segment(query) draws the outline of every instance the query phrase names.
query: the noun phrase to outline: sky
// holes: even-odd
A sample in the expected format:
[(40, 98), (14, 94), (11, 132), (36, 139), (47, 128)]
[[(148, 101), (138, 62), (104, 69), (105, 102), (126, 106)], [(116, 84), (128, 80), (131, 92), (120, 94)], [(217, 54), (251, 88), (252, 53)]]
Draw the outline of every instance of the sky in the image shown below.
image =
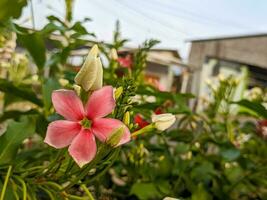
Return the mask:
[[(177, 49), (183, 58), (187, 59), (190, 48), (189, 40), (196, 39), (230, 36), (234, 36), (252, 34), (267, 33), (267, 0), (75, 0), (74, 5), (74, 20), (81, 20), (88, 16), (93, 20), (84, 24), (88, 30), (94, 32), (99, 40), (103, 40), (109, 42), (112, 40), (112, 36), (116, 20), (120, 20), (122, 37), (130, 39), (128, 46), (138, 47), (144, 40), (152, 38), (160, 40), (162, 42), (156, 47), (161, 48)], [(52, 14), (64, 18), (64, 0), (32, 0), (33, 4), (34, 18), (36, 28), (40, 28), (45, 25), (47, 16)], [(23, 10), (23, 14), (19, 22), (26, 26), (32, 27), (31, 10), (29, 5)]]

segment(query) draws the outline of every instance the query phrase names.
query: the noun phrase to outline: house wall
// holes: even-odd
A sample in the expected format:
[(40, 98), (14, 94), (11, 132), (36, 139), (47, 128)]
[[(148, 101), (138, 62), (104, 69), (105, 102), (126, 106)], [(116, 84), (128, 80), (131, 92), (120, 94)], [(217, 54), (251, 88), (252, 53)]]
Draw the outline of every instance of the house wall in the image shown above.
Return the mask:
[(267, 69), (267, 35), (261, 35), (263, 36), (233, 38), (212, 40), (193, 41), (189, 57), (189, 65), (193, 70), (193, 75), (191, 78), (191, 84), (190, 88), (191, 92), (195, 94), (199, 94), (200, 90), (199, 84), (201, 83), (201, 77), (203, 77), (202, 71), (203, 65), (208, 57), (229, 60), (240, 63), (250, 65), (262, 67)]
[(146, 72), (145, 70), (146, 75), (151, 76), (157, 77), (160, 85), (162, 85), (164, 90), (170, 91), (172, 85), (173, 79), (173, 73), (171, 69), (171, 66), (158, 64), (156, 63), (149, 62), (147, 63)]

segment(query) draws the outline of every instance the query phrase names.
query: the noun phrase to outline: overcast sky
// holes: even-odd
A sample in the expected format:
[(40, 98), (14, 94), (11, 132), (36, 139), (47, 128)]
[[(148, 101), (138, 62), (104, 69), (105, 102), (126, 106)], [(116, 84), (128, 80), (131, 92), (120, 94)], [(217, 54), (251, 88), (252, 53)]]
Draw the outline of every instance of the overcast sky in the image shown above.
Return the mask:
[[(157, 47), (178, 49), (183, 57), (187, 57), (188, 51), (188, 45), (184, 42), (189, 39), (239, 35), (250, 34), (267, 33), (267, 0), (76, 0), (74, 6), (74, 20), (80, 20), (86, 17), (90, 17), (94, 21), (86, 23), (87, 29), (96, 33), (97, 37), (101, 40), (111, 41), (112, 33), (114, 29), (115, 22), (118, 18), (121, 23), (122, 36), (131, 39), (130, 46), (136, 46), (141, 43), (146, 39), (153, 38), (161, 40), (161, 44)], [(64, 17), (64, 0), (32, 0), (34, 12), (36, 27), (41, 28), (46, 22), (45, 16), (53, 14), (60, 17)], [(31, 26), (30, 15), (31, 17), (30, 7), (26, 7), (23, 12), (23, 17), (19, 20), (26, 25)]]

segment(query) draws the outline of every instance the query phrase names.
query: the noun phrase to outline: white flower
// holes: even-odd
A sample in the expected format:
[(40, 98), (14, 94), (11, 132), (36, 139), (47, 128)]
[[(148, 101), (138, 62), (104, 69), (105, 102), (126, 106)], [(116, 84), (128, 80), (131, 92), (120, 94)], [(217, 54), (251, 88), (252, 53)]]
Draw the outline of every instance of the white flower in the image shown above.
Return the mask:
[(173, 114), (169, 113), (164, 113), (166, 114), (152, 115), (152, 121), (155, 125), (155, 126), (158, 130), (163, 131), (167, 129), (173, 125), (176, 120), (176, 118)]
[(102, 88), (103, 80), (103, 70), (101, 61), (99, 57), (97, 57), (99, 51), (97, 45), (94, 45), (90, 51), (83, 65), (78, 73), (75, 78), (75, 83), (79, 85), (86, 91), (92, 90), (96, 90)]

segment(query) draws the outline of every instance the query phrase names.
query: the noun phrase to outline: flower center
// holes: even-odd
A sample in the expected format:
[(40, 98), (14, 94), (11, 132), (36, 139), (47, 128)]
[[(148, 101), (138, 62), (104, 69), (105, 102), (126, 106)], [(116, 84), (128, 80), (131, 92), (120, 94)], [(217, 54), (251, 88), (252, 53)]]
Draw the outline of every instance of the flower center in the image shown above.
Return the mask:
[(92, 128), (91, 127), (92, 121), (86, 118), (84, 118), (84, 119), (80, 121), (80, 125), (81, 124), (83, 128), (88, 129)]

